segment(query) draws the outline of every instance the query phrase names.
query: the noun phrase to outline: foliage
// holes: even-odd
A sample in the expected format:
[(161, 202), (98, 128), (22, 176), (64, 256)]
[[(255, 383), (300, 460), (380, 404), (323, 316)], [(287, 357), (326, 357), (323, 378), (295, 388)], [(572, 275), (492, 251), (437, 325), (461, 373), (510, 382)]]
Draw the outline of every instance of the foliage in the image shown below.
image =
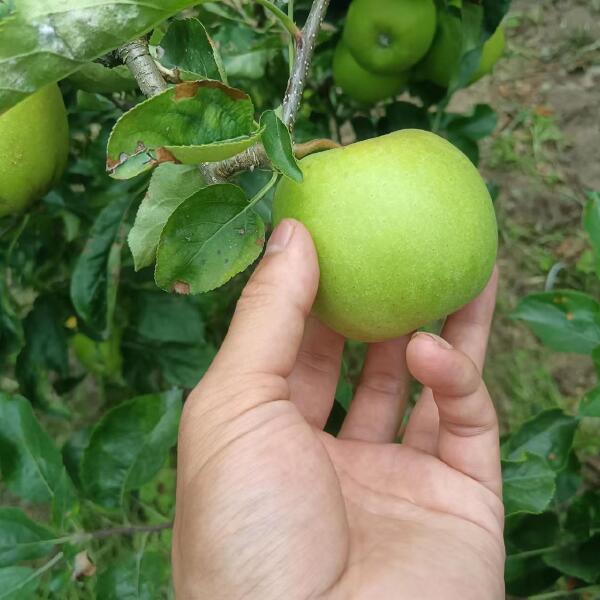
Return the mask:
[[(366, 110), (335, 89), (331, 74), (332, 55), (342, 30), (348, 3), (331, 2), (327, 27), (322, 28), (292, 140), (281, 107), (290, 69), (290, 25), (276, 12), (250, 2), (196, 3), (182, 0), (113, 2), (76, 0), (64, 11), (57, 0), (0, 1), (0, 113), (46, 83), (59, 80), (70, 113), (71, 159), (64, 180), (27, 213), (0, 220), (0, 467), (4, 506), (0, 511), (0, 596), (4, 598), (171, 598), (167, 569), (174, 494), (174, 447), (182, 400), (205, 371), (224, 335), (247, 268), (260, 254), (269, 229), (272, 188), (278, 177), (303, 178), (293, 147), (322, 138), (339, 143), (341, 126), (349, 123), (357, 140), (409, 127), (431, 129), (447, 137), (476, 163), (479, 157), (478, 143), (496, 128), (496, 115), (488, 105), (477, 105), (470, 115), (446, 111), (451, 94), (466, 84), (477, 66), (481, 48), (508, 8), (508, 2), (464, 2), (461, 24), (466, 41), (459, 72), (447, 90), (412, 81), (409, 97), (385, 99), (375, 110)], [(572, 438), (585, 419), (600, 417), (600, 391), (593, 389), (581, 401), (577, 415), (555, 410), (541, 413), (503, 441), (509, 590), (521, 595), (542, 591), (563, 574), (590, 585), (600, 577), (593, 559), (600, 530), (598, 494), (583, 488)], [(597, 301), (581, 291), (550, 291), (524, 299), (516, 311), (550, 347), (600, 357)], [(151, 52), (172, 86), (146, 100), (113, 52), (128, 41), (148, 32)], [(197, 164), (230, 159), (260, 141), (270, 168), (241, 171), (216, 185)], [(351, 388), (346, 364), (328, 429), (335, 432), (350, 402)], [(592, 194), (584, 221), (595, 249), (600, 248), (600, 197)], [(295, 8), (301, 22), (311, 3), (301, 0)]]

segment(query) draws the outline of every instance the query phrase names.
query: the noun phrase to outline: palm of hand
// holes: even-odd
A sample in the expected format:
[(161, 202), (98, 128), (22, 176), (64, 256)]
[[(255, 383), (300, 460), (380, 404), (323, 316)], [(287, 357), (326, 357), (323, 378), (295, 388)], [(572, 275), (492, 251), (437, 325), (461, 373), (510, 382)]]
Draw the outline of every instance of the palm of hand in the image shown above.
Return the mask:
[[(337, 439), (322, 431), (333, 404), (344, 340), (315, 320), (304, 321), (317, 289), (318, 271), (308, 233), (299, 224), (285, 251), (278, 250), (261, 263), (240, 301), (228, 335), (212, 367), (186, 404), (180, 430), (177, 505), (173, 547), (174, 580), (178, 599), (334, 599), (496, 600), (504, 597), (501, 483), (497, 417), (480, 375), (495, 298), (496, 277), (477, 300), (447, 320), (442, 338), (426, 334), (370, 345), (353, 401)], [(411, 374), (425, 386), (411, 415), (401, 444), (394, 444), (403, 417)]]

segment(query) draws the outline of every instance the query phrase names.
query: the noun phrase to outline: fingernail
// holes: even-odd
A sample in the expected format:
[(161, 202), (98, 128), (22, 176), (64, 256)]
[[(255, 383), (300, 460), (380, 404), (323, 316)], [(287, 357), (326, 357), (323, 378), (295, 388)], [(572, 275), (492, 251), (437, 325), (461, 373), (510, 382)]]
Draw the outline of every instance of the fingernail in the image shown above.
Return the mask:
[(265, 254), (271, 254), (283, 251), (289, 243), (292, 237), (295, 227), (294, 221), (287, 219), (285, 219), (278, 224), (271, 235), (266, 248)]
[(441, 337), (431, 333), (422, 331), (417, 331), (412, 335), (411, 339), (417, 338), (415, 337), (419, 336), (423, 336), (428, 338), (436, 343), (441, 347), (447, 349), (452, 349), (452, 347), (446, 340)]

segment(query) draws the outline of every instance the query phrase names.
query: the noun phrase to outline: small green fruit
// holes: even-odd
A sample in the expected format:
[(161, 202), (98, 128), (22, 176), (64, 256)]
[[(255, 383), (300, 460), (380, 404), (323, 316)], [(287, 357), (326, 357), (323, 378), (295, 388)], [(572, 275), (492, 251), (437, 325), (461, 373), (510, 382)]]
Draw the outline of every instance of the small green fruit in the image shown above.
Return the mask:
[(301, 162), (305, 180), (300, 184), (283, 178), (276, 191), (273, 212), (275, 224), (288, 217), (300, 220), (311, 232), (318, 254), (321, 274), (320, 285), (313, 311), (328, 325), (347, 337), (366, 342), (380, 341), (405, 334), (458, 309), (477, 295), (490, 277), (496, 257), (497, 231), (494, 209), (485, 183), (472, 163), (454, 145), (436, 135), (422, 130), (401, 130), (388, 135), (306, 157)]
[(343, 34), (343, 40), (358, 63), (366, 70), (383, 75), (395, 75), (410, 68), (424, 56), (431, 44), (434, 37), (436, 26), (436, 8), (433, 0), (354, 0), (350, 6), (347, 16)]
[(41, 89), (0, 116), (0, 217), (22, 211), (34, 201), (49, 191), (62, 175), (66, 165), (68, 154), (69, 132), (66, 111), (60, 90), (55, 83)]
[(335, 50), (333, 62), (333, 76), (336, 84), (341, 87), (346, 94), (361, 103), (369, 105), (374, 104), (379, 101), (396, 95), (404, 88), (408, 80), (408, 72), (389, 76), (376, 74), (362, 68), (355, 60), (343, 42), (340, 42)]

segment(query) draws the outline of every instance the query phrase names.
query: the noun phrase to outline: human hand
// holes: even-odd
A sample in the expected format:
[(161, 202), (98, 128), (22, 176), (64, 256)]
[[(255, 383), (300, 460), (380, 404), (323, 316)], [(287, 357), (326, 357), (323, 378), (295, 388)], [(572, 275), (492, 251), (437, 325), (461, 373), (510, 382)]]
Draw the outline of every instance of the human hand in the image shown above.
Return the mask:
[[(504, 599), (501, 482), (497, 418), (481, 375), (495, 299), (496, 273), (480, 297), (447, 320), (442, 339), (425, 333), (371, 345), (350, 410), (337, 439), (322, 431), (334, 400), (344, 340), (309, 314), (318, 286), (318, 263), (310, 235), (300, 223), (286, 219), (273, 233), (265, 256), (241, 296), (229, 332), (210, 369), (186, 402), (180, 430), (176, 517), (173, 544), (174, 581), (177, 599), (341, 599), (481, 600)], [(425, 386), (404, 432), (402, 444), (394, 444), (405, 410), (410, 374)]]

